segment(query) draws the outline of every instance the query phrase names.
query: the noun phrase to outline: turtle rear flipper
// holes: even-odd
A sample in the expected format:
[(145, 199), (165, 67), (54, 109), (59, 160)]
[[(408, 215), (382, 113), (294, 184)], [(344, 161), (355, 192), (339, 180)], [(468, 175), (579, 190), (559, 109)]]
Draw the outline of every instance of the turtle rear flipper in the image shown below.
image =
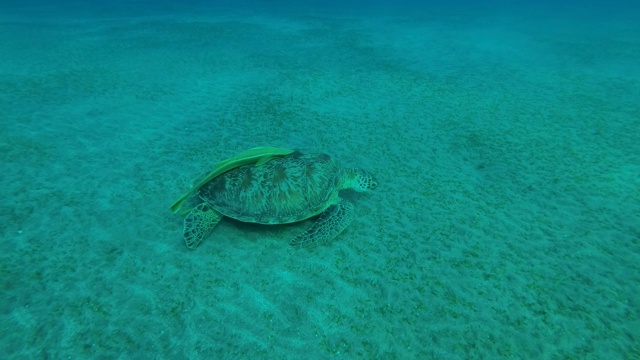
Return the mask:
[(354, 209), (354, 205), (346, 200), (342, 200), (337, 204), (330, 206), (322, 213), (317, 221), (309, 229), (292, 240), (289, 245), (299, 247), (305, 247), (325, 243), (331, 240), (340, 234), (349, 224), (353, 217)]
[(184, 227), (183, 231), (185, 242), (188, 248), (195, 249), (204, 238), (212, 231), (222, 218), (222, 215), (209, 206), (207, 203), (202, 203), (191, 210), (184, 220)]

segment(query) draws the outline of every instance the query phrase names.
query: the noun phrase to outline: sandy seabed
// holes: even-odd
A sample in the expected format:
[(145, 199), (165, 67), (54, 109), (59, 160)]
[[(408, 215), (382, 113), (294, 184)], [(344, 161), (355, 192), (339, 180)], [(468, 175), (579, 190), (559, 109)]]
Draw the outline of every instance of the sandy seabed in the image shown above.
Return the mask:
[[(39, 17), (35, 11), (11, 13), (0, 18), (0, 120), (2, 124), (0, 178), (0, 352), (12, 359), (160, 359), (329, 359), (640, 359), (640, 109), (640, 22), (573, 18), (503, 13), (317, 14), (226, 8), (168, 15)], [(311, 249), (293, 249), (287, 242), (312, 222), (265, 227), (225, 219), (195, 252), (182, 243), (182, 219), (169, 211), (169, 205), (216, 162), (256, 145), (275, 145), (329, 153), (345, 166), (364, 168), (375, 174), (381, 186), (371, 194), (342, 194), (356, 203), (357, 218), (334, 242)]]

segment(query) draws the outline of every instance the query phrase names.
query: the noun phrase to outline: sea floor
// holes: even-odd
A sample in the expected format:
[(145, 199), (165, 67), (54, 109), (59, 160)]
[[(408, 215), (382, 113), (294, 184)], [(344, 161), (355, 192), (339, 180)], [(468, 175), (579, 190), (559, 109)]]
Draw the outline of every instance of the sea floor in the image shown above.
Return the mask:
[[(0, 151), (3, 160), (0, 166), (0, 352), (11, 359), (328, 359), (640, 359), (640, 125), (640, 23), (631, 18), (564, 14), (454, 9), (376, 12), (266, 9), (228, 6), (187, 9), (97, 11), (69, 6), (53, 16), (40, 8), (12, 9), (0, 16)], [(170, 212), (169, 205), (218, 161), (260, 144), (328, 153), (347, 167), (361, 167), (375, 174), (380, 185), (374, 193), (343, 193), (356, 203), (356, 219), (334, 242), (310, 249), (293, 249), (287, 242), (312, 223), (262, 227), (225, 219), (196, 251), (187, 249), (182, 240), (182, 218)]]

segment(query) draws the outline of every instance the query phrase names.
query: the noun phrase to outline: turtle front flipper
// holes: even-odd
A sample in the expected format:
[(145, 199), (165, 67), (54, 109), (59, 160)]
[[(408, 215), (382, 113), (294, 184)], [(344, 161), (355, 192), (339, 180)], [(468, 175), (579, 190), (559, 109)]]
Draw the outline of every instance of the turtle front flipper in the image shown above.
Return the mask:
[(191, 210), (184, 219), (184, 230), (183, 228), (184, 239), (187, 247), (194, 250), (204, 238), (212, 231), (222, 218), (222, 215), (209, 206), (207, 203), (202, 203)]
[(324, 211), (310, 229), (298, 236), (290, 242), (290, 245), (298, 247), (305, 247), (313, 245), (325, 243), (333, 239), (341, 233), (349, 224), (353, 217), (354, 207), (352, 203), (343, 200), (339, 203), (331, 206)]

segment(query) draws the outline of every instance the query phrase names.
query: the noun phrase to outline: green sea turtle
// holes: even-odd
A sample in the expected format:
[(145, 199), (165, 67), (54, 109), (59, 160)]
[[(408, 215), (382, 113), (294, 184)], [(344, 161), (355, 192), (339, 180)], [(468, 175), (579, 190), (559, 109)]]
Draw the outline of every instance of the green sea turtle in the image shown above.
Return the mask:
[(186, 246), (194, 250), (214, 228), (224, 216), (245, 222), (264, 224), (283, 224), (296, 222), (320, 215), (316, 221), (309, 229), (292, 240), (291, 245), (301, 247), (327, 242), (342, 232), (352, 220), (354, 207), (352, 203), (339, 197), (339, 190), (351, 188), (357, 191), (366, 191), (374, 189), (377, 185), (375, 179), (364, 170), (343, 168), (326, 154), (295, 152), (285, 155), (274, 156), (258, 164), (248, 163), (233, 167), (229, 170), (213, 177), (196, 190), (203, 202), (193, 208), (185, 217), (183, 232)]

